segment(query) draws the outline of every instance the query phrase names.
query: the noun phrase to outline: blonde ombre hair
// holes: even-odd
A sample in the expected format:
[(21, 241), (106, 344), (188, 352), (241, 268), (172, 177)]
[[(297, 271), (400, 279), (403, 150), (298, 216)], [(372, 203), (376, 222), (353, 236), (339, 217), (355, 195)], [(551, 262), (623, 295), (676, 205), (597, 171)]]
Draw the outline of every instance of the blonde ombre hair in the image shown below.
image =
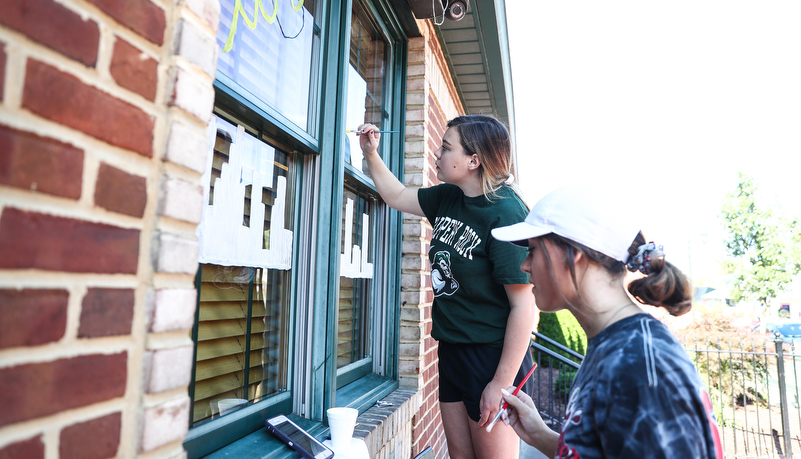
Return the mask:
[(484, 196), (491, 200), (495, 197), (498, 190), (503, 186), (509, 186), (525, 204), (520, 188), (512, 175), (513, 162), (511, 136), (506, 126), (494, 117), (486, 115), (464, 115), (451, 119), (446, 126), (450, 128), (455, 128), (459, 135), (460, 141), (465, 153), (470, 156), (474, 154), (478, 156), (480, 163), (478, 170)]

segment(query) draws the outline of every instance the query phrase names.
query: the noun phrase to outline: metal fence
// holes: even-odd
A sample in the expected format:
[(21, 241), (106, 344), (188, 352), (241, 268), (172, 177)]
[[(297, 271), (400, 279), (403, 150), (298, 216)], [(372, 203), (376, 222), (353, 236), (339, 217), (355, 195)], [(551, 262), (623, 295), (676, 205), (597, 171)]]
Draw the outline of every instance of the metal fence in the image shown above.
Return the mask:
[[(731, 459), (771, 458), (788, 459), (801, 459), (801, 424), (800, 389), (801, 357), (800, 350), (778, 339), (727, 340), (689, 337), (685, 337), (682, 342), (688, 354), (704, 380), (714, 405), (723, 443), (725, 457)], [(552, 429), (558, 431), (564, 418), (570, 385), (582, 359), (581, 355), (538, 333), (533, 333), (532, 349), (534, 358), (539, 365), (535, 373), (535, 390), (532, 397), (542, 416)]]
[(715, 409), (724, 447), (726, 458), (801, 458), (801, 410), (799, 406), (799, 389), (798, 378), (801, 367), (801, 355), (790, 345), (779, 339), (732, 339), (683, 338), (683, 345), (704, 379)]
[(582, 355), (541, 334), (534, 332), (531, 347), (533, 352), (532, 356), (538, 366), (534, 373), (534, 393), (530, 394), (544, 421), (555, 431), (559, 431), (561, 424), (565, 417), (565, 411), (569, 394), (570, 386), (583, 358)]

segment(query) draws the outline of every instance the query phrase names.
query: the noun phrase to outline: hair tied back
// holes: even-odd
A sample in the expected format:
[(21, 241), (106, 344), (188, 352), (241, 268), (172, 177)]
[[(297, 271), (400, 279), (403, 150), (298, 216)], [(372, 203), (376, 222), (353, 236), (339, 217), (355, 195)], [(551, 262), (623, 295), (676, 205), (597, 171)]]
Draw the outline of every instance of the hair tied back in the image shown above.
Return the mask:
[(665, 256), (663, 246), (656, 246), (654, 242), (649, 242), (638, 247), (638, 253), (630, 258), (626, 265), (629, 271), (634, 272), (639, 271), (647, 276), (647, 275), (661, 271), (665, 263)]

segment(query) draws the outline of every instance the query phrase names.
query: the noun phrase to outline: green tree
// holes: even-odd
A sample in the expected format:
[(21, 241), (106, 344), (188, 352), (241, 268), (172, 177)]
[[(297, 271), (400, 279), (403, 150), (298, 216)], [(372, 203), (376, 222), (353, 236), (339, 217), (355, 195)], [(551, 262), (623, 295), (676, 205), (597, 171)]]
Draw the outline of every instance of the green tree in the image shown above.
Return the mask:
[(801, 238), (798, 219), (789, 219), (777, 214), (773, 208), (761, 206), (757, 201), (757, 186), (753, 179), (741, 173), (736, 192), (726, 194), (722, 209), (722, 215), (728, 235), (726, 242), (728, 257), (723, 264), (724, 272), (733, 275), (735, 283), (731, 293), (733, 301), (748, 300), (758, 300), (766, 308), (770, 300), (785, 288), (801, 270)]

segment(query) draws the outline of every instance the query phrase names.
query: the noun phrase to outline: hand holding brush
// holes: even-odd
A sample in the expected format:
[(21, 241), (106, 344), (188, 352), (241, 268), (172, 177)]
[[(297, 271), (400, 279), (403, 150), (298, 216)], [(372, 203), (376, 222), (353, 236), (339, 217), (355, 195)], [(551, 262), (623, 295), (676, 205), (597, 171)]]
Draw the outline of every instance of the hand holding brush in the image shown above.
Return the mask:
[[(504, 402), (501, 408), (491, 422), (486, 428), (487, 432), (491, 432), (492, 428), (494, 425), (506, 411), (508, 407), (508, 402)], [(537, 367), (536, 362), (532, 367), (518, 385), (513, 392), (512, 395), (515, 396), (526, 382), (532, 374)]]

